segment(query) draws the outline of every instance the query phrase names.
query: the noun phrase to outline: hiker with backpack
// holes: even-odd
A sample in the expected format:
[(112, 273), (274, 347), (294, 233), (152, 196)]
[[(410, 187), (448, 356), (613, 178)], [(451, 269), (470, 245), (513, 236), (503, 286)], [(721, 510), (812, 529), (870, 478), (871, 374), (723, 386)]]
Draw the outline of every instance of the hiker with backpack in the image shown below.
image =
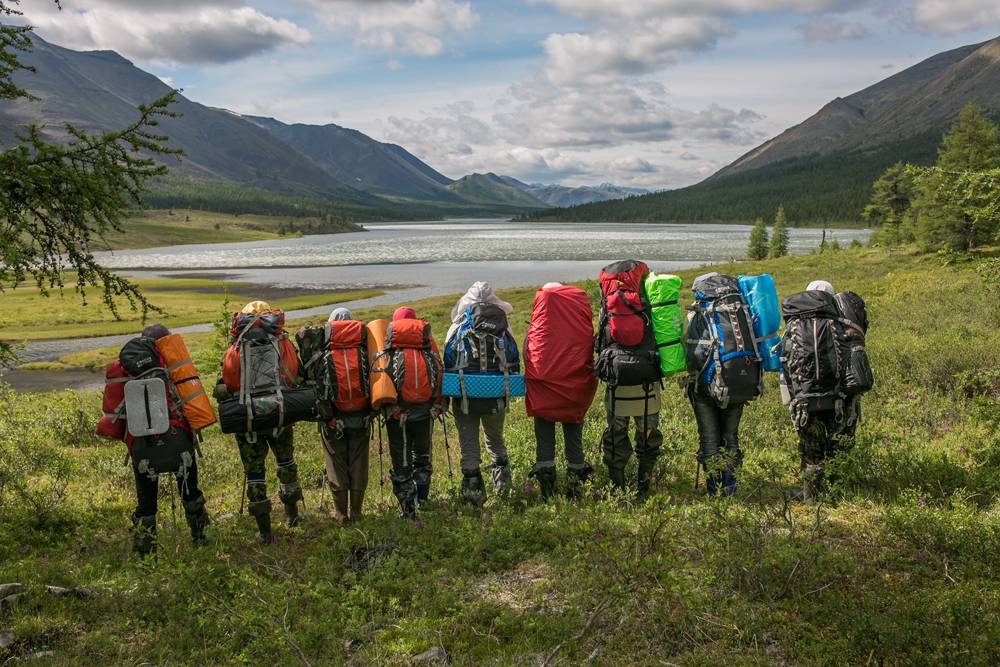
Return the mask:
[[(429, 500), (432, 471), (431, 447), (433, 423), (442, 413), (443, 406), (441, 392), (443, 365), (428, 322), (418, 319), (414, 310), (408, 307), (400, 307), (395, 310), (386, 330), (384, 349), (381, 355), (387, 362), (383, 371), (391, 376), (397, 397), (392, 407), (386, 408), (386, 423), (392, 467), (391, 476), (394, 494), (399, 502), (402, 518), (415, 519), (418, 506)], [(372, 362), (373, 381), (378, 366)]]
[(195, 455), (197, 430), (216, 421), (209, 404), (207, 415), (189, 411), (191, 419), (183, 410), (184, 405), (205, 395), (196, 374), (183, 379), (197, 389), (189, 394), (192, 398), (185, 402), (161, 350), (161, 343), (176, 338), (162, 324), (147, 326), (140, 336), (127, 342), (116, 360), (107, 366), (103, 402), (104, 414), (98, 423), (97, 435), (123, 441), (128, 448), (136, 491), (136, 507), (132, 515), (132, 551), (139, 557), (154, 555), (156, 547), (159, 475), (171, 475), (175, 478), (194, 546), (207, 544), (206, 528), (210, 522), (203, 493), (198, 487), (198, 468)]
[(369, 476), (369, 449), (373, 416), (369, 399), (369, 366), (365, 329), (362, 323), (354, 319), (350, 309), (341, 307), (332, 311), (326, 324), (321, 327), (305, 327), (296, 334), (299, 351), (299, 366), (304, 381), (315, 389), (317, 396), (317, 410), (321, 419), (319, 426), (327, 484), (332, 496), (334, 507), (332, 518), (340, 525), (360, 520)]
[(813, 502), (825, 486), (825, 465), (830, 458), (849, 449), (860, 415), (860, 396), (874, 386), (874, 380), (865, 348), (865, 336), (869, 325), (864, 299), (852, 292), (835, 293), (830, 282), (819, 280), (810, 283), (806, 290), (786, 297), (781, 306), (786, 325), (781, 344), (782, 380), (783, 399), (787, 402), (792, 422), (799, 436), (800, 465), (802, 473), (802, 489), (794, 496), (805, 502)]
[(259, 539), (267, 545), (274, 542), (270, 517), (272, 503), (268, 496), (265, 475), (268, 450), (272, 452), (276, 462), (279, 485), (279, 498), (284, 506), (286, 525), (292, 528), (300, 523), (298, 504), (303, 498), (295, 460), (292, 424), (296, 421), (313, 419), (315, 414), (315, 393), (311, 390), (295, 390), (298, 380), (298, 363), (296, 351), (284, 330), (284, 313), (261, 301), (252, 301), (234, 315), (230, 331), (230, 345), (223, 359), (221, 375), (215, 389), (223, 432), (234, 433), (246, 477), (246, 494), (249, 514), (255, 518)]
[(736, 472), (742, 461), (743, 455), (739, 445), (738, 431), (745, 404), (760, 396), (763, 390), (763, 368), (753, 327), (754, 317), (737, 278), (712, 272), (696, 278), (691, 286), (695, 299), (687, 319), (687, 343), (685, 353), (688, 372), (686, 392), (696, 418), (699, 440), (697, 459), (706, 474), (707, 495), (731, 497), (737, 490)]
[(593, 472), (592, 466), (586, 461), (583, 445), (584, 420), (598, 387), (593, 365), (594, 335), (592, 309), (586, 292), (576, 287), (549, 282), (536, 292), (523, 350), (524, 355), (527, 415), (533, 418), (536, 441), (536, 459), (530, 475), (538, 481), (542, 498), (547, 499), (554, 495), (557, 481), (556, 458), (556, 423), (561, 424), (567, 465), (566, 475), (569, 495), (574, 497)]
[(635, 452), (638, 462), (636, 499), (641, 503), (651, 495), (652, 476), (663, 439), (658, 427), (660, 404), (660, 362), (652, 325), (651, 308), (643, 289), (643, 283), (650, 272), (646, 263), (634, 260), (623, 260), (604, 267), (598, 275), (602, 299), (595, 348), (598, 356), (594, 366), (598, 378), (606, 383), (604, 402), (608, 423), (602, 438), (605, 464), (614, 488), (622, 490), (626, 489), (625, 470), (633, 451), (629, 435), (631, 424), (635, 423)]
[(446, 336), (444, 362), (446, 372), (460, 374), (461, 396), (452, 398), (451, 405), (457, 429), (460, 449), (461, 495), (475, 505), (481, 505), (485, 501), (486, 491), (481, 471), (480, 428), (484, 434), (485, 447), (491, 461), (491, 475), (495, 491), (510, 487), (511, 479), (508, 453), (504, 441), (504, 426), (510, 400), (509, 389), (494, 396), (476, 395), (476, 390), (465, 387), (476, 374), (516, 374), (519, 370), (518, 350), (507, 318), (513, 311), (511, 304), (499, 298), (487, 282), (475, 282), (457, 302), (451, 312), (452, 322)]

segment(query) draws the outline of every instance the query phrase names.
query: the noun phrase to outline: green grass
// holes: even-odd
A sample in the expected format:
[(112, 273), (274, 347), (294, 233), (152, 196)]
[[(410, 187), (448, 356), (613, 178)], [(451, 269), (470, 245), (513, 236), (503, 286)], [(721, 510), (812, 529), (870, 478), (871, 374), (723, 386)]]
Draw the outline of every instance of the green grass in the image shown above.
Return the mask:
[(304, 233), (328, 233), (358, 231), (358, 227), (348, 222), (327, 222), (318, 218), (302, 218), (289, 216), (244, 214), (240, 215), (181, 209), (136, 211), (122, 223), (123, 231), (108, 234), (105, 239), (106, 243), (98, 246), (116, 250), (169, 246), (187, 244), (228, 243), (276, 239), (286, 236), (300, 236)]
[[(211, 547), (194, 551), (171, 518), (169, 493), (161, 497), (160, 558), (146, 565), (131, 560), (126, 525), (133, 501), (131, 473), (121, 466), (122, 447), (90, 436), (100, 410), (98, 394), (69, 392), (28, 396), (0, 394), (0, 580), (26, 583), (27, 593), (0, 621), (16, 638), (0, 659), (51, 649), (54, 664), (303, 664), (298, 652), (311, 664), (411, 664), (411, 657), (434, 646), (444, 647), (454, 664), (531, 665), (545, 664), (651, 665), (861, 665), (994, 664), (1000, 635), (1000, 441), (1000, 314), (997, 296), (970, 260), (862, 249), (719, 268), (731, 272), (771, 271), (784, 295), (819, 277), (866, 296), (873, 326), (868, 341), (878, 386), (866, 399), (854, 450), (831, 463), (836, 482), (819, 507), (787, 504), (787, 493), (798, 481), (797, 443), (771, 376), (764, 397), (748, 406), (741, 430), (745, 459), (737, 499), (705, 499), (693, 485), (697, 435), (689, 404), (669, 381), (661, 415), (665, 441), (653, 500), (641, 506), (608, 495), (599, 449), (603, 418), (597, 400), (585, 423), (585, 452), (599, 472), (585, 499), (542, 504), (526, 476), (534, 460), (534, 431), (518, 401), (505, 429), (517, 488), (478, 512), (456, 503), (440, 427), (435, 434), (433, 495), (449, 500), (412, 525), (396, 519), (388, 484), (380, 487), (377, 442), (373, 446), (366, 520), (339, 530), (321, 512), (321, 448), (314, 425), (296, 425), (296, 453), (309, 511), (302, 529), (277, 529), (278, 545), (264, 549), (252, 543), (252, 519), (239, 515), (241, 470), (233, 441), (213, 428), (207, 431), (200, 471), (213, 520)], [(415, 304), (441, 337), (452, 299), (433, 299)], [(512, 323), (521, 338), (534, 290), (503, 290), (516, 309)], [(61, 599), (44, 594), (44, 584), (91, 587), (101, 595), (95, 600)], [(367, 569), (352, 567), (352, 553), (383, 553)], [(363, 313), (367, 317), (391, 313), (387, 307)], [(277, 493), (270, 462), (269, 491)], [(452, 464), (458, 449), (451, 429)]]
[[(116, 319), (108, 306), (101, 301), (99, 290), (88, 289), (85, 302), (71, 287), (61, 293), (53, 292), (47, 297), (42, 296), (29, 284), (16, 289), (4, 291), (2, 298), (6, 313), (0, 333), (0, 340), (12, 341), (101, 336), (134, 332), (141, 327), (141, 313), (131, 310), (127, 302), (121, 299), (117, 301), (121, 319)], [(164, 313), (149, 313), (149, 321), (159, 321), (171, 327), (210, 322), (216, 318), (227, 291), (235, 309), (247, 301), (259, 298), (257, 287), (249, 284), (197, 279), (152, 279), (137, 281), (151, 304), (162, 309)], [(311, 291), (303, 294), (273, 299), (275, 307), (291, 310), (378, 296), (383, 293), (374, 289), (346, 292)], [(66, 280), (66, 285), (72, 285), (74, 280), (70, 275)]]

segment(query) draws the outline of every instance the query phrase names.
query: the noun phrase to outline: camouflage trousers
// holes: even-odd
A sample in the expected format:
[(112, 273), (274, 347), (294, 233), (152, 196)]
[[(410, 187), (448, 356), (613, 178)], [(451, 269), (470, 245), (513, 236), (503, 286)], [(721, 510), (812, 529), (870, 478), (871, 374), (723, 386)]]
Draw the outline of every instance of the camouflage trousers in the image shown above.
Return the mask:
[(853, 447), (853, 439), (861, 411), (859, 398), (855, 398), (848, 402), (843, 415), (838, 416), (835, 411), (822, 411), (811, 413), (804, 427), (798, 430), (801, 467), (804, 477), (819, 484), (822, 477), (827, 460), (840, 453), (848, 451)]
[(267, 455), (269, 450), (273, 453), (277, 467), (277, 476), (280, 484), (279, 497), (283, 503), (292, 503), (301, 498), (301, 489), (298, 479), (297, 465), (294, 460), (293, 430), (290, 426), (280, 430), (275, 434), (269, 433), (249, 434), (239, 434), (236, 438), (247, 479), (247, 499), (249, 503), (249, 510), (252, 515), (268, 513), (270, 509), (265, 477)]

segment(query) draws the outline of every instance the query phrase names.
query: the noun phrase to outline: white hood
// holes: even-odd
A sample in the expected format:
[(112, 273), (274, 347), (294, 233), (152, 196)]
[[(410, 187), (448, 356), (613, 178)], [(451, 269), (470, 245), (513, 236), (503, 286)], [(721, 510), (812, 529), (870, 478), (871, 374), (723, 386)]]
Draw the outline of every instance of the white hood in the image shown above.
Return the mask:
[(462, 321), (467, 308), (478, 303), (488, 303), (500, 307), (509, 317), (513, 312), (513, 305), (499, 298), (493, 291), (491, 286), (486, 281), (476, 281), (456, 303), (451, 312), (452, 324), (446, 336), (446, 340), (450, 340)]

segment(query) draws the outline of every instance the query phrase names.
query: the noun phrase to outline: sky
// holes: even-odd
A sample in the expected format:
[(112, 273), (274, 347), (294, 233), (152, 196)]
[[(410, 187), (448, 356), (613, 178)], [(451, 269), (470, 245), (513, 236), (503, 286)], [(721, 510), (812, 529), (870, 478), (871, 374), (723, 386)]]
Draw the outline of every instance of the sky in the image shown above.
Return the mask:
[(448, 177), (491, 171), (534, 182), (580, 185), (606, 182), (652, 189), (674, 188), (697, 182), (765, 140), (805, 119), (835, 97), (849, 95), (936, 53), (1000, 36), (1000, 0), (62, 0), (60, 11), (51, 0), (21, 0), (24, 17), (46, 40), (74, 49), (113, 49), (199, 103), (293, 123), (334, 124), (359, 130), (379, 140), (400, 144)]

